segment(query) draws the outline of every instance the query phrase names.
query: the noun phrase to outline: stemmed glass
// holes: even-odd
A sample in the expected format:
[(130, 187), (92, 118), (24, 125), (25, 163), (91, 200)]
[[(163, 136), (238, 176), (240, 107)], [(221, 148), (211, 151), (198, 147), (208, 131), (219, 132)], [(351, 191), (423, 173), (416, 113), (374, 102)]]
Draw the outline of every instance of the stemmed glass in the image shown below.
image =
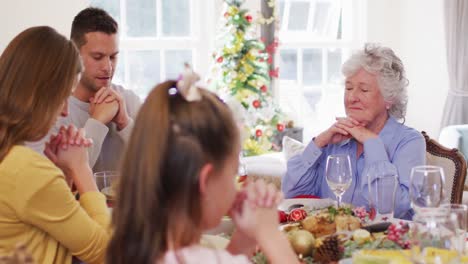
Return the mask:
[(443, 168), (436, 166), (417, 166), (411, 169), (410, 190), (410, 195), (413, 208), (416, 212), (422, 208), (432, 208), (439, 207), (443, 199), (444, 194), (444, 184), (445, 180)]
[(352, 175), (351, 164), (349, 155), (341, 154), (336, 154), (327, 156), (326, 171), (325, 169), (326, 179), (329, 187), (336, 196), (338, 201), (338, 208), (341, 204), (342, 196), (351, 184), (352, 180)]

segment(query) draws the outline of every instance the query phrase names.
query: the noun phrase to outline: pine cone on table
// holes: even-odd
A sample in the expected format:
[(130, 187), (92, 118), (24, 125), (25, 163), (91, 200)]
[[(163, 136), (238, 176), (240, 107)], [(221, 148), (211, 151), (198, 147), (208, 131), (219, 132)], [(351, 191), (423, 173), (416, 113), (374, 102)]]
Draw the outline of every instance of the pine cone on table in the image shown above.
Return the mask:
[(314, 253), (313, 257), (315, 261), (319, 263), (323, 263), (338, 262), (343, 256), (343, 249), (342, 249), (340, 241), (337, 235), (333, 235), (326, 238), (322, 241), (321, 245), (317, 247)]

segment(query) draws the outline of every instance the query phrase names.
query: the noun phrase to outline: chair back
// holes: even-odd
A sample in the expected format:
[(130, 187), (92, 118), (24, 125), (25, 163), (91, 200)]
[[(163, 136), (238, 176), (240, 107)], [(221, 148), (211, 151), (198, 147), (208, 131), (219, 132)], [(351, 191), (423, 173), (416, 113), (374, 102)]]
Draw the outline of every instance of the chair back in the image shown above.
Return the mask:
[(426, 163), (429, 165), (439, 166), (444, 169), (445, 177), (445, 193), (446, 197), (444, 201), (458, 204), (462, 203), (462, 199), (465, 180), (467, 172), (467, 164), (465, 158), (457, 148), (450, 149), (441, 145), (435, 140), (429, 137), (426, 132), (422, 131), (424, 137), (426, 142)]

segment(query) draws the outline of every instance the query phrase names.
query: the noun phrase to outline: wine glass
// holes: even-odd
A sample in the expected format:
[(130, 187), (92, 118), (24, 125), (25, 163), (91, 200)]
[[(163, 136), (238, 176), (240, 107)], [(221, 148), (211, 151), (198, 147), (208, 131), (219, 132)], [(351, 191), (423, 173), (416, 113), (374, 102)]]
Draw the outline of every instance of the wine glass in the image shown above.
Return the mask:
[(326, 171), (325, 169), (326, 179), (329, 187), (336, 196), (338, 201), (338, 208), (341, 204), (342, 196), (351, 184), (352, 180), (352, 175), (351, 164), (349, 155), (341, 154), (336, 154), (327, 156)]
[(445, 180), (443, 168), (442, 167), (425, 165), (426, 166), (419, 166), (413, 167), (411, 171), (410, 188), (410, 193), (411, 201), (413, 209), (417, 212), (421, 208), (432, 207), (439, 207), (443, 199), (444, 193), (444, 184)]
[(387, 161), (382, 161), (373, 163), (366, 168), (367, 173), (369, 197), (369, 206), (371, 218), (373, 221), (374, 219), (386, 221), (393, 219), (396, 190), (399, 182), (398, 179), (398, 172), (395, 166)]

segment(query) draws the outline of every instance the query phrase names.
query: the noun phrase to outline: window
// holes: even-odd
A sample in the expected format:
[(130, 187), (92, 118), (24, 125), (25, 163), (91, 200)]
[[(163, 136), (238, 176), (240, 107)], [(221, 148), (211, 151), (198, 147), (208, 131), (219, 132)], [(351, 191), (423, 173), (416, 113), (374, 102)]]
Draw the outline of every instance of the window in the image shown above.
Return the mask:
[(280, 24), (279, 36), (280, 46), (277, 62), (280, 68), (279, 85), (277, 92), (282, 109), (294, 119), (298, 121), (300, 126), (304, 126), (304, 140), (308, 141), (313, 136), (330, 126), (335, 116), (344, 115), (343, 98), (343, 78), (341, 72), (341, 65), (349, 57), (351, 50), (362, 47), (361, 37), (363, 24), (361, 21), (363, 4), (361, 0), (278, 0)]
[(207, 13), (204, 1), (186, 0), (139, 0), (135, 1), (125, 0), (115, 1), (103, 0), (91, 0), (91, 5), (104, 9), (116, 19), (119, 24), (120, 38), (120, 51), (118, 64), (114, 78), (114, 82), (134, 91), (143, 99), (154, 85), (164, 80), (177, 78), (182, 71), (184, 62), (188, 62), (196, 68), (202, 66), (199, 58), (209, 58), (210, 45), (205, 44), (202, 40), (210, 39), (206, 35), (209, 30), (200, 30), (200, 25), (205, 24), (203, 11)]

